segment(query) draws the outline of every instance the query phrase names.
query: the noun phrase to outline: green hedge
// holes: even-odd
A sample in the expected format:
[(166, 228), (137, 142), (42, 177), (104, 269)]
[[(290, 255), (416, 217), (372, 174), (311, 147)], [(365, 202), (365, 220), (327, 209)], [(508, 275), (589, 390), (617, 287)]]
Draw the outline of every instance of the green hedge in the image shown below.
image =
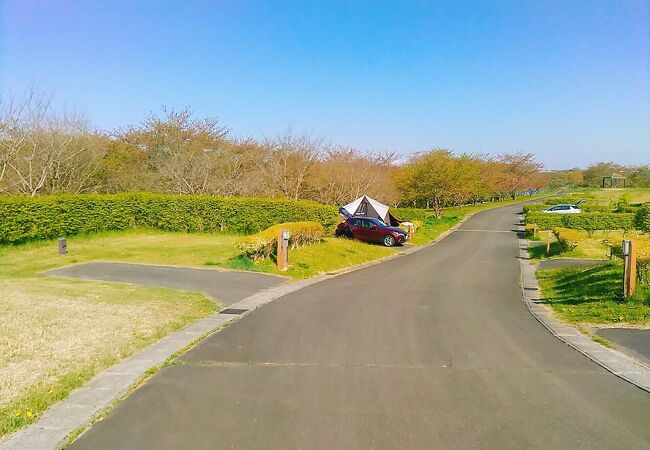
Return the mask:
[(0, 197), (0, 244), (13, 244), (38, 239), (48, 239), (81, 233), (141, 227), (146, 227), (172, 231), (194, 232), (227, 231), (242, 233), (254, 233), (278, 223), (308, 220), (318, 222), (328, 231), (332, 231), (337, 222), (337, 211), (335, 207), (307, 201), (293, 201), (286, 199), (248, 198), (224, 198), (205, 196), (189, 196), (143, 193), (108, 195), (68, 195), (29, 197), (18, 196)]
[(635, 214), (635, 220), (634, 218), (636, 228), (645, 232), (650, 232), (650, 203), (647, 203), (638, 210)]
[(523, 212), (526, 214), (530, 212), (536, 212), (540, 211), (549, 207), (549, 205), (543, 204), (538, 204), (534, 203), (536, 204), (528, 204), (523, 206)]
[(633, 229), (635, 224), (635, 215), (627, 213), (591, 213), (569, 214), (559, 214), (536, 212), (531, 212), (526, 215), (526, 224), (537, 224), (540, 229), (544, 230), (548, 230), (559, 227), (584, 230), (610, 230), (621, 229), (626, 230)]

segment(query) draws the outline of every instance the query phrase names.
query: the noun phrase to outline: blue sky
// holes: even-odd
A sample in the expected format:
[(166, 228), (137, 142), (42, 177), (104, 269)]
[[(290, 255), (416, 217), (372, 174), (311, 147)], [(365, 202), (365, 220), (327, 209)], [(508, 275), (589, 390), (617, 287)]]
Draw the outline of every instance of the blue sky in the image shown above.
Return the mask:
[(599, 160), (616, 160), (626, 163), (650, 163), (650, 1), (596, 0), (387, 2), (379, 1), (90, 1), (1, 1), (0, 80), (3, 93), (19, 93), (34, 84), (54, 93), (57, 99), (84, 112), (99, 128), (108, 129), (139, 121), (148, 111), (159, 111), (162, 105), (177, 108), (189, 106), (200, 116), (216, 116), (238, 136), (265, 137), (290, 131), (368, 150), (407, 153), (443, 146), (459, 152), (501, 153), (521, 150), (535, 152), (548, 168), (583, 166)]

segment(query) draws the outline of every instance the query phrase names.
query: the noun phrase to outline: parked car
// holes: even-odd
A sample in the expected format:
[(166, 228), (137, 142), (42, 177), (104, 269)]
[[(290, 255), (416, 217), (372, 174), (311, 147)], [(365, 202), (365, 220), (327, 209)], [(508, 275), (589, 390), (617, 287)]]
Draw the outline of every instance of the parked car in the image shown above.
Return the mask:
[(408, 239), (408, 233), (400, 228), (389, 226), (379, 219), (364, 217), (349, 217), (346, 221), (339, 224), (336, 230), (336, 236), (342, 237), (342, 236), (354, 238), (366, 242), (377, 242), (389, 247), (403, 243)]
[(558, 204), (541, 211), (546, 213), (569, 214), (580, 213), (583, 211), (576, 205), (562, 204)]

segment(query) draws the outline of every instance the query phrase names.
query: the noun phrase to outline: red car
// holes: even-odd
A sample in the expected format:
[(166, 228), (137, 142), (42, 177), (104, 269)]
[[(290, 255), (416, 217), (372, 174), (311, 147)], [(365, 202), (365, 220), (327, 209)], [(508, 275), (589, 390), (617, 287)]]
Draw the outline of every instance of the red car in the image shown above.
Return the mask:
[(352, 237), (359, 240), (367, 242), (377, 242), (389, 247), (405, 242), (408, 237), (408, 233), (400, 228), (389, 226), (380, 220), (374, 218), (362, 217), (349, 217), (346, 221), (339, 224), (336, 230), (336, 236), (341, 237)]

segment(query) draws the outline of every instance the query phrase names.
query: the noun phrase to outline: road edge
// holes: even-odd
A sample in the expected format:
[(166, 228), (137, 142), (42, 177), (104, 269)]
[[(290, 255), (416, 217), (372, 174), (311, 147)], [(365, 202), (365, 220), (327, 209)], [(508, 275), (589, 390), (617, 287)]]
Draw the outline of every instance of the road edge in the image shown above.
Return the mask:
[[(528, 252), (528, 240), (522, 235), (525, 231), (523, 225), (518, 226), (519, 233), (518, 240), (522, 297), (532, 315), (554, 336), (594, 362), (620, 378), (650, 393), (650, 370), (632, 358), (616, 350), (608, 348), (594, 341), (573, 327), (554, 318), (551, 310), (548, 306), (538, 303), (542, 298), (536, 274), (536, 268), (531, 264)], [(520, 222), (523, 223), (523, 215), (520, 215)]]

